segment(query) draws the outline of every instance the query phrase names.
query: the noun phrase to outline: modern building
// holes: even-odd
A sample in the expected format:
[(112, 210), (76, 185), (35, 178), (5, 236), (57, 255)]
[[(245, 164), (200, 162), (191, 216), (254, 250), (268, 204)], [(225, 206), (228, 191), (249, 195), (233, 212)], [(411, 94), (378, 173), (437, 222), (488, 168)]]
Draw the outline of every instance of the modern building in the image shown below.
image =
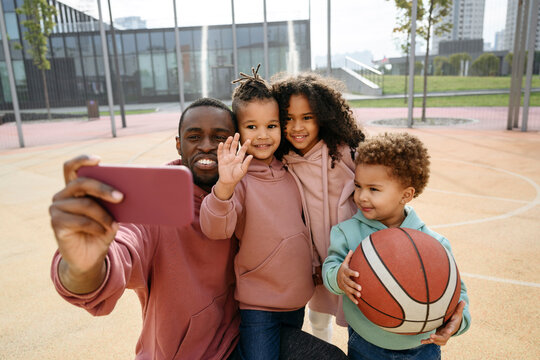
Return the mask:
[(498, 51), (505, 50), (504, 45), (504, 43), (505, 29), (498, 31), (495, 34), (494, 45), (493, 47), (495, 51)]
[[(518, 11), (518, 0), (508, 0), (507, 5), (506, 23), (505, 25), (503, 45), (504, 50), (513, 51), (516, 23)], [(535, 50), (540, 50), (540, 8), (536, 15), (538, 18), (538, 22), (536, 32)], [(528, 45), (525, 47), (528, 48)]]
[(146, 28), (146, 20), (145, 20), (138, 16), (131, 16), (127, 17), (123, 17), (114, 19), (114, 26), (120, 29), (142, 29)]
[(452, 24), (452, 28), (449, 32), (439, 36), (434, 36), (432, 44), (433, 54), (439, 54), (439, 43), (442, 41), (452, 41), (463, 40), (482, 39), (483, 35), (485, 0), (454, 0), (452, 6), (451, 10), (447, 18), (444, 22)]
[[(103, 104), (107, 102), (106, 89), (99, 24), (97, 20), (54, 0), (50, 0), (59, 10), (55, 30), (49, 39), (51, 70), (46, 72), (50, 103), (52, 107), (84, 105), (87, 100), (96, 100)], [(126, 103), (178, 101), (179, 92), (174, 28), (126, 30), (115, 29), (119, 67)], [(183, 68), (185, 99), (191, 100), (204, 96), (230, 99), (233, 87), (230, 82), (238, 76), (234, 74), (232, 25), (227, 25), (184, 27), (179, 29)], [(273, 22), (267, 23), (269, 68), (269, 75), (284, 71), (302, 71), (311, 69), (310, 36), (309, 20)], [(43, 84), (40, 72), (34, 65), (27, 51), (28, 47), (22, 38), (25, 31), (21, 24), (21, 18), (14, 9), (22, 4), (22, 0), (1, 0), (4, 6), (5, 15), (11, 46), (11, 54), (18, 96), (21, 108), (44, 108)], [(236, 24), (239, 71), (247, 72), (259, 63), (264, 64), (263, 23)], [(0, 109), (11, 109), (12, 105), (4, 54), (0, 48)], [(112, 37), (107, 30), (109, 61), (113, 75), (115, 71), (113, 56)], [(23, 43), (22, 49), (17, 49), (15, 43)], [(112, 75), (114, 89), (115, 83)]]

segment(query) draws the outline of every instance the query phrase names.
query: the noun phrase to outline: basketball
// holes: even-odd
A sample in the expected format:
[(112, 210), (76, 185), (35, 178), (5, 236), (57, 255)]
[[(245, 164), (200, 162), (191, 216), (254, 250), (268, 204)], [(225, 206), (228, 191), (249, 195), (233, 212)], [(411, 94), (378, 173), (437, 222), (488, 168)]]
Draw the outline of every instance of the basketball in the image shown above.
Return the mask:
[(387, 331), (400, 334), (419, 334), (435, 329), (451, 317), (458, 303), (461, 289), (459, 272), (451, 253), (434, 238), (420, 231), (406, 228), (388, 228), (376, 232), (365, 238), (354, 252), (350, 262), (350, 268), (360, 274), (355, 280), (362, 286), (361, 296), (358, 300), (358, 307), (370, 321)]

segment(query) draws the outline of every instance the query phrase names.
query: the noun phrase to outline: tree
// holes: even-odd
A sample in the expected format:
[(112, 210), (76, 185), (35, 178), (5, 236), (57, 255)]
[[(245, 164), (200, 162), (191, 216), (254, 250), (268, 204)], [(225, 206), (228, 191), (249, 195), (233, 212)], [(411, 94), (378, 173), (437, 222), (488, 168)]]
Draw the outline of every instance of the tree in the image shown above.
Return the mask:
[(438, 56), (434, 58), (433, 62), (435, 70), (434, 71), (434, 75), (452, 75), (454, 71), (454, 70), (447, 57), (442, 56)]
[[(406, 35), (405, 42), (400, 46), (402, 50), (406, 57), (406, 62), (404, 90), (404, 94), (407, 94), (408, 80), (407, 72), (409, 67), (409, 56), (411, 29), (412, 1), (404, 0), (395, 0), (395, 5), (398, 10), (398, 15), (396, 21), (396, 26), (393, 30), (394, 33), (402, 33)], [(420, 1), (417, 8), (417, 21), (420, 21), (423, 17), (424, 13), (424, 9)], [(404, 100), (406, 103), (407, 97), (405, 96)], [(423, 30), (421, 29), (417, 30), (417, 32)], [(416, 63), (415, 65), (415, 74), (416, 72)]]
[(24, 15), (25, 19), (21, 24), (27, 29), (23, 37), (28, 43), (30, 47), (28, 51), (33, 60), (33, 63), (41, 72), (43, 82), (45, 102), (47, 109), (48, 119), (51, 119), (49, 99), (45, 71), (50, 69), (50, 63), (47, 58), (48, 48), (48, 38), (52, 31), (55, 24), (52, 17), (56, 15), (56, 8), (49, 4), (47, 0), (24, 0), (23, 4), (15, 11), (20, 15)]
[[(449, 31), (453, 25), (449, 22), (445, 21), (448, 17), (452, 4), (452, 0), (418, 0), (417, 20), (421, 20), (421, 24), (417, 29), (417, 34), (426, 40), (426, 50), (424, 64), (423, 98), (422, 107), (422, 121), (425, 121), (425, 115), (427, 92), (427, 81), (429, 58), (429, 46), (432, 31), (436, 35), (441, 35)], [(399, 12), (397, 20), (398, 26), (392, 31), (410, 34), (412, 9), (412, 0), (394, 0), (397, 8), (403, 10)], [(426, 3), (427, 7), (423, 5)]]
[(431, 38), (432, 28), (434, 34), (439, 36), (451, 30), (453, 24), (445, 21), (448, 17), (453, 1), (451, 0), (428, 0), (428, 7), (426, 14), (424, 29), (425, 30), (420, 33), (423, 34), (426, 41), (426, 50), (424, 63), (425, 65), (424, 74), (423, 89), (422, 112), (421, 122), (425, 122), (426, 105), (427, 95), (427, 83), (429, 56), (429, 47)]
[(500, 59), (492, 53), (485, 53), (480, 56), (472, 63), (471, 67), (471, 71), (473, 75), (482, 76), (496, 76), (499, 72)]
[(458, 75), (462, 76), (466, 75), (464, 67), (465, 67), (465, 64), (471, 61), (471, 58), (469, 54), (464, 52), (465, 53), (459, 53), (453, 54), (449, 57), (449, 61), (454, 70), (453, 76), (454, 75)]

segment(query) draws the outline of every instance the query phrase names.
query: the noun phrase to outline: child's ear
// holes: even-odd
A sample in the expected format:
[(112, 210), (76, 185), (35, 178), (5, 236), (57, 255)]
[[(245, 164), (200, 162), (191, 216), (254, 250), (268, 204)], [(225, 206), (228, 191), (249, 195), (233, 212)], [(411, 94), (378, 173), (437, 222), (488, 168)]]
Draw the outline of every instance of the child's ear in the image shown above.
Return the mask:
[(413, 187), (408, 187), (403, 190), (402, 197), (400, 203), (404, 205), (411, 201), (414, 198), (415, 190)]

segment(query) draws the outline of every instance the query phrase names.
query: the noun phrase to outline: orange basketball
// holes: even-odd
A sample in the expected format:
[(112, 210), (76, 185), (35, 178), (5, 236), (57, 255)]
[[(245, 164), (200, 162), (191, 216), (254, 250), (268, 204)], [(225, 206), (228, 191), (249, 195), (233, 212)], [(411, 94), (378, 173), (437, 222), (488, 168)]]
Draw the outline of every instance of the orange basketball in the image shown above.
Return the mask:
[(355, 251), (350, 262), (350, 268), (359, 272), (360, 276), (356, 280), (362, 287), (358, 307), (369, 320), (386, 331), (403, 334), (416, 334), (426, 332), (441, 326), (453, 314), (459, 300), (461, 288), (459, 272), (451, 253), (432, 237), (422, 232), (406, 228), (388, 228), (374, 233), (364, 239)]

